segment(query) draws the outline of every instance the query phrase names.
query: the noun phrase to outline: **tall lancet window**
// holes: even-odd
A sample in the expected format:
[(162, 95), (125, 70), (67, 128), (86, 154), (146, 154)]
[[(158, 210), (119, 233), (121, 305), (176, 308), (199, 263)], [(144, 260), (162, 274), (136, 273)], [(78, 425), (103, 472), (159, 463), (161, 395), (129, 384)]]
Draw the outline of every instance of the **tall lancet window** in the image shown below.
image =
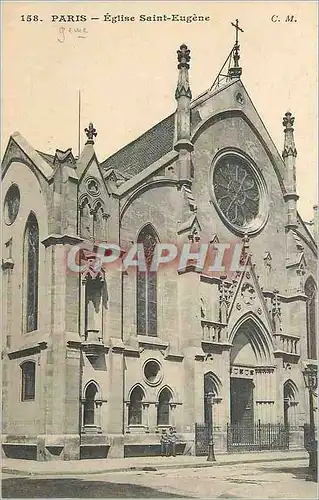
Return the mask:
[(307, 304), (307, 351), (308, 359), (317, 359), (317, 349), (316, 326), (317, 321), (316, 314), (317, 290), (316, 284), (313, 278), (309, 277), (306, 281), (305, 286), (305, 295), (308, 297)]
[(37, 329), (38, 325), (38, 278), (39, 256), (39, 230), (37, 220), (34, 214), (32, 212), (28, 218), (25, 231), (24, 242), (24, 295), (23, 299), (24, 315), (24, 332), (30, 332)]
[(170, 402), (172, 399), (172, 395), (168, 388), (164, 388), (161, 392), (159, 396), (159, 398), (157, 410), (157, 425), (169, 425), (170, 423)]
[(142, 335), (157, 336), (157, 275), (156, 271), (151, 271), (150, 267), (155, 251), (157, 240), (156, 234), (151, 225), (147, 225), (140, 231), (137, 242), (143, 244), (146, 266), (146, 270), (137, 270), (137, 333)]

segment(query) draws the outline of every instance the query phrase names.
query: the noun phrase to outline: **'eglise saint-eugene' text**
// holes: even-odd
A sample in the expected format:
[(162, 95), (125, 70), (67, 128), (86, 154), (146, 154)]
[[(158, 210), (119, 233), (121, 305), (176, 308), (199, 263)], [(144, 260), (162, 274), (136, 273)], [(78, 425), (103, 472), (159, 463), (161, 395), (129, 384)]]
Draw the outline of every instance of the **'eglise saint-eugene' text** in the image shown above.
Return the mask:
[(123, 14), (119, 14), (113, 15), (108, 13), (100, 17), (91, 17), (84, 15), (51, 15), (51, 21), (56, 23), (63, 22), (85, 22), (91, 20), (98, 20), (112, 23), (141, 22), (184, 22), (188, 23), (197, 22), (206, 22), (210, 21), (210, 17), (201, 15), (193, 14), (189, 15), (173, 14), (165, 14), (159, 15), (155, 14), (149, 15), (144, 14), (140, 14), (137, 16), (128, 16)]

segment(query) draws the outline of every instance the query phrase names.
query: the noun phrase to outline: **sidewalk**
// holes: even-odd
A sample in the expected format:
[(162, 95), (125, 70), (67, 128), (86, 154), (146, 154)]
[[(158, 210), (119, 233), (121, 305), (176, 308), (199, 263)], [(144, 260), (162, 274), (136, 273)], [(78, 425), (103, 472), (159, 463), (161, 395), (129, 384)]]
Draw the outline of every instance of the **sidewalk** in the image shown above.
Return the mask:
[(288, 452), (252, 452), (248, 453), (222, 454), (216, 456), (216, 462), (207, 462), (207, 457), (184, 456), (170, 457), (144, 457), (109, 459), (91, 459), (67, 461), (54, 461), (40, 462), (27, 460), (11, 459), (6, 458), (2, 459), (2, 473), (22, 475), (46, 475), (55, 476), (68, 475), (68, 476), (132, 471), (159, 470), (170, 469), (191, 468), (214, 467), (219, 466), (234, 465), (238, 463), (252, 463), (307, 459), (309, 454), (303, 450), (297, 450)]

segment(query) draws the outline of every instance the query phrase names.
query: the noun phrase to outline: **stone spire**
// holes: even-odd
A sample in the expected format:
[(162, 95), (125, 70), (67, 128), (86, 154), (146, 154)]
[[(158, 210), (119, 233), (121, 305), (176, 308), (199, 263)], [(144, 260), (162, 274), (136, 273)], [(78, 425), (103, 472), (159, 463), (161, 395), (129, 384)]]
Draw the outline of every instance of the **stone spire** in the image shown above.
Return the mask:
[(186, 45), (182, 44), (177, 52), (178, 58), (178, 68), (179, 72), (177, 86), (175, 93), (175, 97), (177, 102), (177, 108), (175, 118), (175, 135), (176, 141), (174, 147), (174, 149), (180, 153), (179, 164), (179, 177), (182, 182), (191, 182), (191, 161), (190, 154), (193, 150), (193, 145), (190, 141), (191, 131), (191, 119), (190, 106), (192, 95), (189, 83), (189, 73), (188, 75), (190, 56), (190, 51)]
[(238, 32), (245, 32), (239, 27), (239, 23), (237, 18), (235, 23), (231, 23), (232, 26), (235, 27), (236, 31), (236, 35), (235, 42), (234, 46), (232, 50), (232, 59), (233, 65), (230, 65), (228, 72), (228, 77), (231, 79), (239, 79), (242, 73), (242, 69), (239, 65), (239, 61), (240, 57), (239, 53), (240, 47), (238, 37)]
[(284, 141), (284, 147), (282, 155), (285, 165), (285, 187), (286, 191), (284, 198), (287, 204), (287, 227), (297, 227), (297, 201), (299, 197), (296, 192), (296, 160), (297, 152), (294, 140), (294, 130), (293, 126), (294, 122), (294, 118), (290, 112), (287, 111), (283, 119), (284, 132), (285, 136)]

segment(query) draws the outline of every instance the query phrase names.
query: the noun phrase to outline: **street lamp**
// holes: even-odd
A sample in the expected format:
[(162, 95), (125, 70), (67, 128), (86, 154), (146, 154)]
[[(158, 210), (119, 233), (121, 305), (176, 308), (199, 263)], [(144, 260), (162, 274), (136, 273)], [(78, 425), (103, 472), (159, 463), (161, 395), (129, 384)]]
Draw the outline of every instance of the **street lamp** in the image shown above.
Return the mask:
[(316, 471), (317, 469), (317, 444), (315, 438), (315, 431), (314, 410), (314, 406), (313, 399), (315, 392), (318, 383), (317, 370), (314, 366), (307, 365), (303, 372), (304, 379), (306, 387), (309, 392), (309, 414), (310, 412), (309, 421), (309, 437), (310, 445), (308, 450), (309, 456), (309, 469)]
[(209, 437), (208, 450), (208, 454), (207, 461), (216, 461), (215, 455), (214, 452), (213, 429), (213, 403), (214, 393), (210, 391), (207, 395), (207, 401), (209, 412)]

